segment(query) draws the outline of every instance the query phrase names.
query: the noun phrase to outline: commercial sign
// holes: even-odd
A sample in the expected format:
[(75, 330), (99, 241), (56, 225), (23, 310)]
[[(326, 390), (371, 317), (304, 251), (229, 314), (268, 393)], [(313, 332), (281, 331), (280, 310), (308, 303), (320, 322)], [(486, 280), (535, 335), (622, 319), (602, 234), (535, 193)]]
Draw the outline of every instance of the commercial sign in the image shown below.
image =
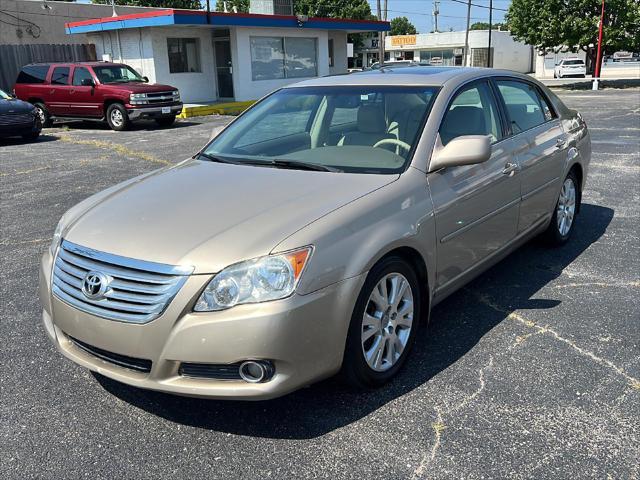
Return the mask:
[(400, 35), (398, 36), (391, 36), (391, 45), (400, 47), (408, 45), (416, 45), (416, 35)]

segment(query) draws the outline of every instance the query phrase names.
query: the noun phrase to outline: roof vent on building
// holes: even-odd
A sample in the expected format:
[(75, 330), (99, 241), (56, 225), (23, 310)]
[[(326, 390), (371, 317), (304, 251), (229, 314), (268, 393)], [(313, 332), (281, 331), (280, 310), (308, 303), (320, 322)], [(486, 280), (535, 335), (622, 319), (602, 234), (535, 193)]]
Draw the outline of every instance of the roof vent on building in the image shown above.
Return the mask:
[(278, 15), (293, 15), (293, 0), (250, 0), (249, 13), (255, 14)]

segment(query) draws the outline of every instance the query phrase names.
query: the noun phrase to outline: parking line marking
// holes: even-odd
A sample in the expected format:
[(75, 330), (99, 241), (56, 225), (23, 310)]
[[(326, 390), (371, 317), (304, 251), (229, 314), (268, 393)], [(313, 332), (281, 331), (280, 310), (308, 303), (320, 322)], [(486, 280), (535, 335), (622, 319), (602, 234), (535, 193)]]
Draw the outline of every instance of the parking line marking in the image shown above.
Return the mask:
[(123, 145), (100, 140), (84, 140), (68, 135), (61, 135), (59, 138), (61, 141), (78, 145), (85, 145), (113, 151), (123, 156), (142, 160), (167, 166), (173, 165), (172, 163), (166, 160), (158, 158), (145, 152), (133, 150)]

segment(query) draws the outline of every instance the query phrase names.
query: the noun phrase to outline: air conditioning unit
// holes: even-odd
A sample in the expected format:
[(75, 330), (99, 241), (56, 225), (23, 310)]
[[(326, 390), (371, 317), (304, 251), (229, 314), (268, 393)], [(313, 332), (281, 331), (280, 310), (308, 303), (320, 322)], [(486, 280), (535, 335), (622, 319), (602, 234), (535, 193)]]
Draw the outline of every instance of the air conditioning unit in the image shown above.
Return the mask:
[(293, 0), (250, 0), (249, 13), (255, 14), (276, 15), (286, 15), (290, 16), (293, 15)]

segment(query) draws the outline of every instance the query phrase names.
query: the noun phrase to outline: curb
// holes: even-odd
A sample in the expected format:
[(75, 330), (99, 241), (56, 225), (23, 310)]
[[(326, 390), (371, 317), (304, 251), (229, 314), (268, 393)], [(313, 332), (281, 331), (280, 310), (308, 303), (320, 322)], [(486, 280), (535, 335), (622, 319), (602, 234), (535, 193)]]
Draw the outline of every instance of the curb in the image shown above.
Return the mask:
[(178, 118), (186, 118), (198, 116), (213, 115), (237, 115), (241, 113), (254, 103), (255, 103), (255, 99), (250, 101), (236, 102), (231, 102), (208, 105), (192, 106), (183, 106), (182, 112), (178, 116)]

